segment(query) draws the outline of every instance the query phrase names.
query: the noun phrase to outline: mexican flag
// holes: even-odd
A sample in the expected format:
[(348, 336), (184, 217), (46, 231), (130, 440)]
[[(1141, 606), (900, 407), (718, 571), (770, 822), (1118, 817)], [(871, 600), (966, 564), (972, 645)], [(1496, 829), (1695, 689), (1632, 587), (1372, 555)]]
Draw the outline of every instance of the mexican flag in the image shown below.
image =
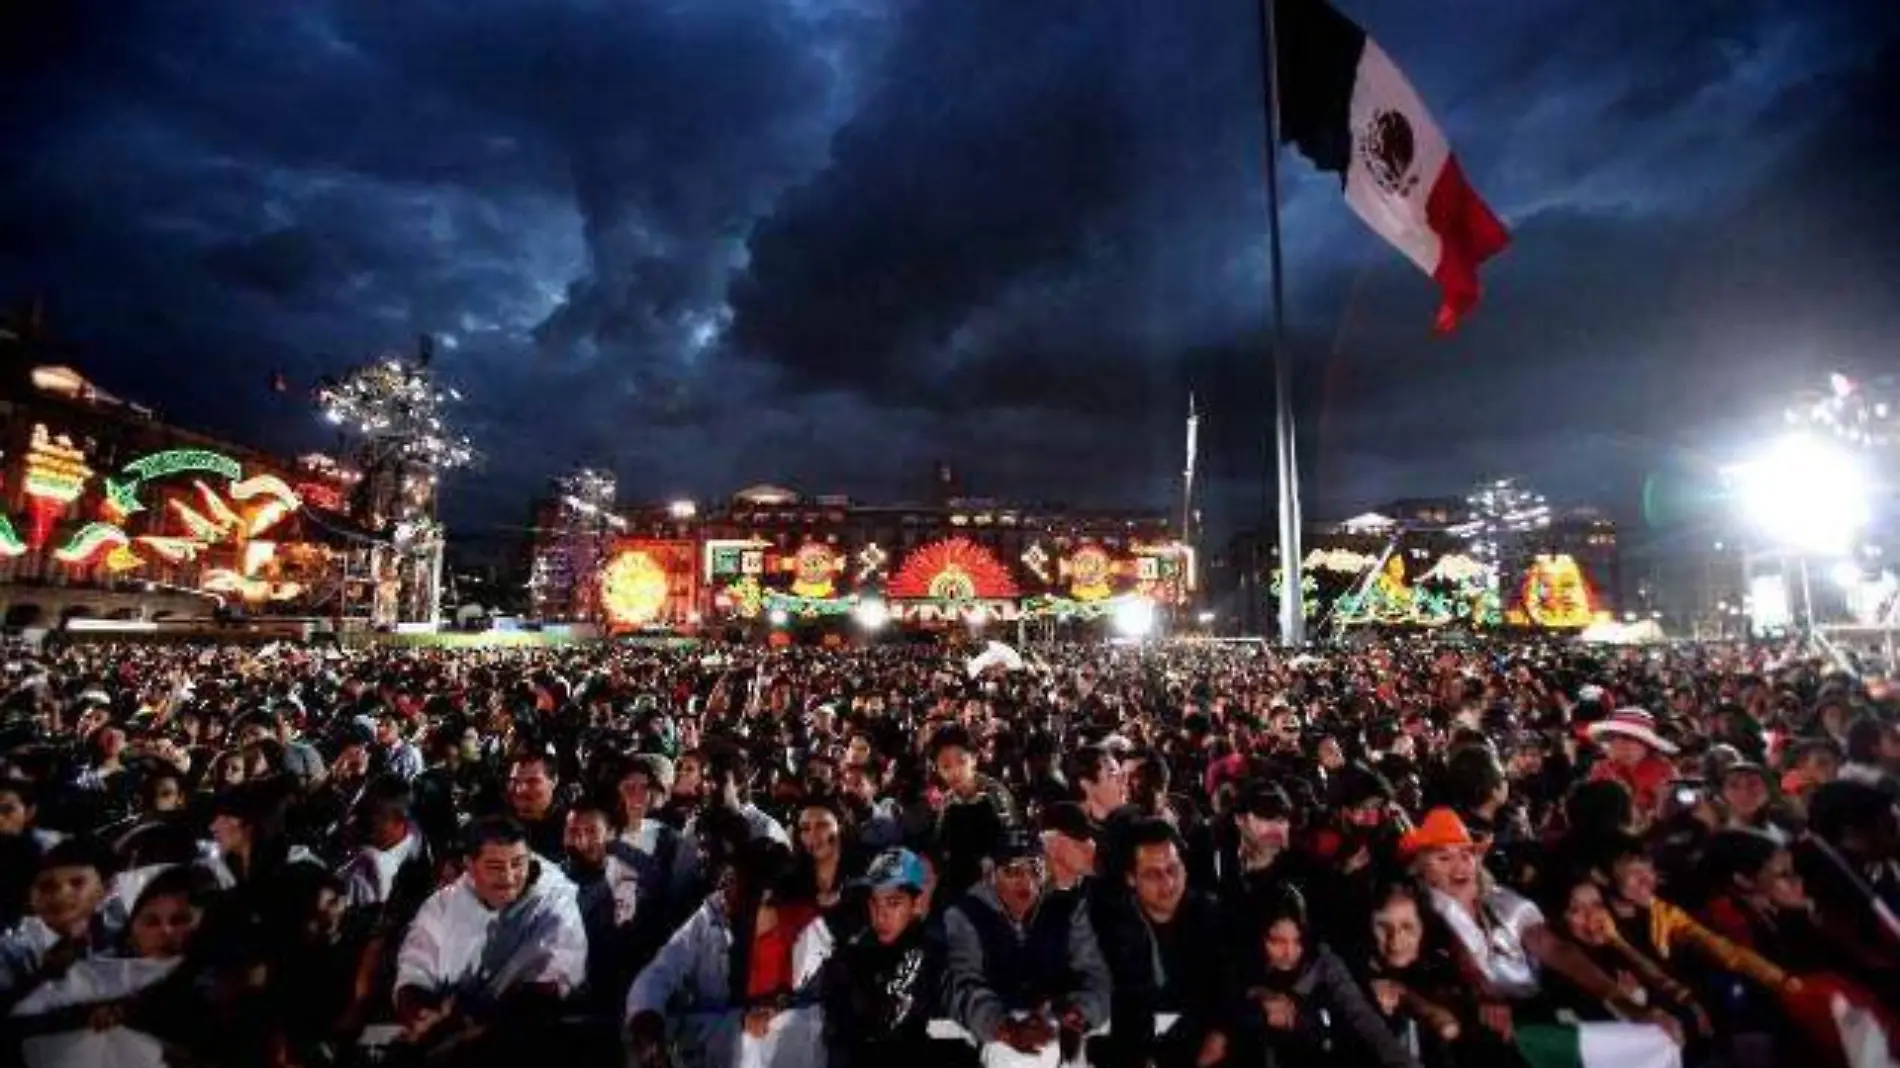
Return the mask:
[(1658, 1027), (1646, 1024), (1605, 1022), (1573, 1025), (1528, 1025), (1515, 1028), (1517, 1051), (1532, 1068), (1681, 1068), (1681, 1049)]
[(1446, 333), (1479, 301), (1478, 267), (1508, 244), (1508, 232), (1470, 185), (1435, 121), (1402, 73), (1364, 30), (1322, 0), (1277, 0), (1277, 77), (1281, 141), (1292, 143), (1321, 170), (1340, 174), (1347, 202), (1363, 220), (1437, 282), (1443, 294), (1435, 328)]

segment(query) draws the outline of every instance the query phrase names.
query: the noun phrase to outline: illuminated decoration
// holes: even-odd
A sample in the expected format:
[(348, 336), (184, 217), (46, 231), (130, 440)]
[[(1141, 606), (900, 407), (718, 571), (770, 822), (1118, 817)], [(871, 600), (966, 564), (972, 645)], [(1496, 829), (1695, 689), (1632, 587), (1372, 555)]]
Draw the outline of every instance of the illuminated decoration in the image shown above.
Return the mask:
[(922, 546), (911, 554), (890, 582), (887, 592), (893, 598), (933, 599), (941, 601), (965, 601), (1015, 598), (1020, 595), (1017, 584), (1007, 570), (989, 550), (964, 537), (951, 537)]
[(276, 543), (267, 541), (251, 541), (244, 546), (241, 563), (242, 573), (248, 576), (254, 576), (262, 567), (276, 558)]
[(173, 563), (184, 563), (193, 561), (204, 547), (204, 543), (195, 539), (148, 535), (142, 535), (135, 539), (138, 544), (151, 550), (163, 559)]
[(297, 497), (311, 506), (330, 512), (341, 513), (347, 511), (347, 501), (342, 490), (335, 486), (327, 483), (314, 481), (302, 481), (296, 485), (294, 491)]
[(666, 572), (647, 551), (638, 549), (625, 549), (610, 558), (601, 575), (602, 604), (608, 619), (614, 625), (624, 627), (640, 627), (655, 621), (664, 609), (668, 598), (668, 585)]
[(51, 436), (44, 424), (36, 424), (33, 429), (25, 461), (24, 489), (28, 495), (66, 505), (77, 499), (93, 472), (87, 464), (84, 452), (65, 435)]
[(127, 546), (114, 546), (107, 554), (104, 562), (108, 572), (121, 573), (132, 571), (144, 566), (146, 561)]
[(715, 596), (715, 607), (741, 619), (756, 619), (763, 610), (763, 589), (755, 578), (745, 576), (719, 592)]
[(1113, 592), (1110, 584), (1114, 571), (1113, 563), (1106, 551), (1097, 546), (1087, 545), (1072, 553), (1063, 563), (1063, 569), (1070, 581), (1070, 594), (1078, 601), (1098, 601), (1107, 599)]
[(1114, 604), (1107, 600), (1083, 601), (1052, 595), (1039, 595), (1025, 599), (1022, 606), (1024, 617), (1031, 619), (1051, 619), (1058, 622), (1079, 621), (1091, 621), (1107, 617), (1114, 609)]
[(998, 599), (958, 600), (913, 599), (886, 603), (890, 618), (894, 622), (927, 626), (966, 626), (978, 621), (1007, 624), (1027, 618), (1021, 603), (1011, 597)]
[[(1301, 582), (1303, 611), (1308, 618), (1317, 616), (1321, 610), (1322, 603), (1319, 597), (1319, 581), (1310, 571), (1302, 574)], [(1272, 573), (1270, 592), (1275, 598), (1279, 596), (1284, 585), (1284, 570), (1276, 568)]]
[(297, 494), (286, 482), (272, 474), (262, 473), (234, 483), (229, 492), (233, 500), (246, 501), (261, 495), (268, 495), (283, 503), (290, 508), (296, 508), (300, 502)]
[(33, 549), (45, 545), (56, 522), (70, 504), (80, 496), (93, 472), (86, 462), (84, 451), (78, 447), (65, 435), (52, 436), (44, 424), (35, 424), (25, 457), (24, 491), (30, 497), (28, 543)]
[(275, 527), (290, 514), (291, 508), (280, 501), (272, 500), (267, 502), (253, 514), (248, 526), (247, 536), (256, 537)]
[(268, 600), (281, 601), (294, 599), (303, 592), (303, 585), (293, 582), (274, 583), (267, 580), (248, 577), (227, 568), (218, 568), (207, 571), (201, 588), (207, 592), (235, 594), (247, 601), (258, 602)]
[(199, 513), (189, 505), (175, 498), (167, 502), (169, 506), (182, 520), (194, 540), (205, 543), (214, 543), (223, 539), (225, 533), (224, 529)]
[(1040, 581), (1047, 583), (1051, 581), (1048, 568), (1051, 559), (1048, 553), (1039, 542), (1032, 542), (1029, 548), (1025, 550), (1021, 557), (1022, 562)]
[(1377, 557), (1344, 549), (1314, 549), (1304, 558), (1303, 569), (1309, 571), (1326, 571), (1339, 574), (1358, 575), (1377, 564)]
[(1488, 582), (1491, 572), (1483, 563), (1468, 555), (1453, 553), (1439, 558), (1428, 571), (1421, 576), (1420, 582), (1441, 581), (1456, 584)]
[(201, 480), (193, 480), (193, 484), (205, 506), (209, 518), (223, 530), (237, 530), (244, 526), (242, 518), (214, 491)]
[(0, 557), (16, 557), (23, 554), (27, 548), (26, 544), (17, 533), (10, 520), (6, 515), (0, 513)]
[(813, 618), (845, 615), (851, 613), (857, 604), (855, 598), (841, 597), (811, 597), (766, 590), (763, 595), (763, 605), (768, 613), (783, 612), (792, 617)]
[(1896, 426), (1896, 403), (1894, 397), (1894, 379), (1889, 375), (1867, 380), (1855, 380), (1837, 372), (1829, 374), (1828, 389), (1803, 392), (1785, 412), (1786, 421), (1792, 426), (1831, 434), (1853, 445), (1868, 448), (1885, 448), (1900, 440), (1900, 426)]
[(888, 555), (876, 543), (868, 543), (857, 557), (858, 566), (857, 581), (861, 584), (876, 576), (881, 575), (888, 560)]
[(759, 550), (767, 545), (763, 540), (749, 539), (708, 539), (703, 543), (704, 551), (703, 579), (709, 585), (732, 579), (744, 574), (745, 557), (747, 550)]
[(804, 599), (830, 599), (834, 592), (833, 575), (843, 566), (843, 562), (834, 551), (827, 546), (814, 542), (807, 542), (794, 553), (791, 562), (793, 573), (792, 593)]
[(148, 454), (124, 466), (119, 477), (105, 479), (108, 509), (122, 517), (143, 510), (143, 505), (138, 499), (138, 492), (143, 482), (186, 472), (202, 472), (215, 474), (234, 482), (241, 477), (241, 467), (238, 461), (228, 455), (204, 449), (175, 449)]
[(1197, 557), (1192, 547), (1179, 541), (1154, 545), (1136, 545), (1131, 548), (1136, 555), (1137, 587), (1133, 592), (1162, 605), (1182, 605), (1188, 602), (1197, 585)]
[(208, 450), (192, 449), (178, 449), (149, 454), (124, 466), (121, 473), (133, 476), (141, 482), (189, 471), (211, 472), (235, 483), (241, 476), (241, 468), (238, 461), (227, 455)]
[(53, 556), (62, 563), (79, 565), (89, 563), (98, 555), (110, 549), (124, 547), (130, 542), (123, 530), (112, 524), (93, 522), (87, 524), (74, 534), (66, 545), (54, 551)]
[(1533, 624), (1552, 629), (1578, 629), (1589, 626), (1595, 618), (1589, 586), (1577, 561), (1569, 554), (1537, 555), (1526, 570), (1522, 593), (1523, 609)]

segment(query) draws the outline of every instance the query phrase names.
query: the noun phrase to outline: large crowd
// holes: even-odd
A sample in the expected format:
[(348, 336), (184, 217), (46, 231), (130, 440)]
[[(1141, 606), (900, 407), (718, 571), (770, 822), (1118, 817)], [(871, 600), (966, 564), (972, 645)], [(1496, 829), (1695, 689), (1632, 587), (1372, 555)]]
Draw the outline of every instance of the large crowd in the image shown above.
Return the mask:
[(1845, 664), (1791, 647), (1686, 645), (1654, 650), (1395, 639), (1298, 655), (1215, 643), (1031, 648), (974, 673), (965, 650), (913, 645), (824, 650), (597, 645), (527, 650), (84, 645), (6, 654), (0, 706), (0, 1059), (31, 1065), (630, 1064), (687, 1068), (964, 1065), (1230, 1066), (1885, 1065), (1900, 1046), (1900, 696), (1879, 664)]

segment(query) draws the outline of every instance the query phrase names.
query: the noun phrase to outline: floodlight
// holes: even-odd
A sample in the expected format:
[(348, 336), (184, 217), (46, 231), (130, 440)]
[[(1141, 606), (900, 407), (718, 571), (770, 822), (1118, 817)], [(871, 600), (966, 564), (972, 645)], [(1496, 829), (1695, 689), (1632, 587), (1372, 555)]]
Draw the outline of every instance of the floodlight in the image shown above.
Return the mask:
[(881, 598), (868, 598), (859, 602), (853, 613), (857, 623), (867, 631), (875, 632), (886, 626), (890, 618), (889, 608)]
[(1870, 518), (1868, 479), (1858, 458), (1849, 451), (1798, 431), (1777, 438), (1757, 460), (1736, 466), (1729, 471), (1735, 499), (1743, 516), (1774, 541), (1789, 549), (1822, 555), (1838, 555), (1848, 552)]
[(1156, 618), (1155, 606), (1151, 600), (1141, 597), (1130, 597), (1117, 604), (1113, 612), (1112, 623), (1116, 632), (1126, 638), (1139, 639), (1147, 637), (1155, 628)]

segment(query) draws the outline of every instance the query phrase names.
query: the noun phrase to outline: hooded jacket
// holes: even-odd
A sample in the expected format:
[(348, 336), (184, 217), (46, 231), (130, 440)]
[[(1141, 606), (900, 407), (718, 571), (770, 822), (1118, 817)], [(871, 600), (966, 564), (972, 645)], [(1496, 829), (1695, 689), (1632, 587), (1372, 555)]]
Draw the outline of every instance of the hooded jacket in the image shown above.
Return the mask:
[(948, 945), (947, 1013), (981, 1042), (993, 1041), (998, 1027), (1014, 1012), (1032, 1010), (1046, 1002), (1050, 1008), (1069, 1004), (1080, 1010), (1091, 1030), (1105, 1021), (1109, 1015), (1110, 975), (1081, 895), (1073, 891), (1047, 891), (1022, 924), (1009, 918), (992, 887), (984, 883), (973, 889), (947, 911), (944, 921)]

